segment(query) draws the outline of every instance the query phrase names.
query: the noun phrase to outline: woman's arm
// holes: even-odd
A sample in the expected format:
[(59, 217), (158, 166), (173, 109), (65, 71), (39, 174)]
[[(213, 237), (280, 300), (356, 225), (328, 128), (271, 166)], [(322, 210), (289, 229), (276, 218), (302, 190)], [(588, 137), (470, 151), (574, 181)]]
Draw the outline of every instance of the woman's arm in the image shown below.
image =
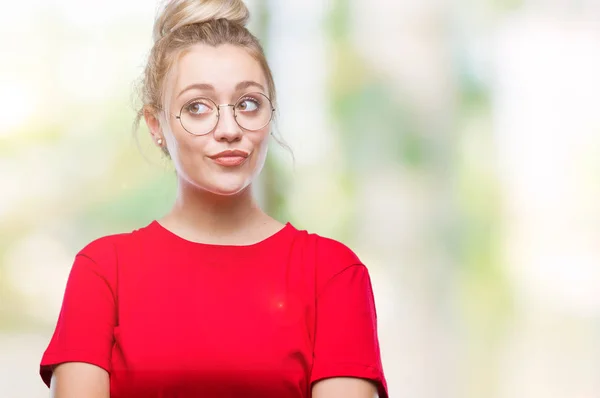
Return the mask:
[(108, 372), (111, 368), (111, 354), (115, 339), (114, 330), (117, 325), (116, 304), (116, 284), (117, 274), (115, 237), (105, 237), (94, 241), (77, 254), (68, 278), (62, 305), (54, 333), (40, 363), (40, 374), (45, 384), (52, 389), (51, 397), (58, 398), (84, 397), (99, 398), (108, 398), (110, 393)]
[(50, 398), (109, 398), (110, 394), (109, 373), (100, 367), (91, 364), (80, 362), (71, 362), (58, 365), (53, 369), (50, 390)]
[(371, 382), (363, 379), (343, 377), (336, 377), (319, 381), (314, 384), (312, 390), (312, 398), (330, 398), (334, 397), (355, 398), (372, 398), (377, 397), (377, 390), (375, 385)]
[(372, 398), (378, 395), (381, 398), (388, 398), (387, 386), (382, 366), (377, 331), (377, 317), (370, 277), (367, 269), (348, 248), (335, 241), (323, 239), (320, 243), (317, 271), (313, 357), (310, 380), (315, 398), (343, 397), (348, 398)]

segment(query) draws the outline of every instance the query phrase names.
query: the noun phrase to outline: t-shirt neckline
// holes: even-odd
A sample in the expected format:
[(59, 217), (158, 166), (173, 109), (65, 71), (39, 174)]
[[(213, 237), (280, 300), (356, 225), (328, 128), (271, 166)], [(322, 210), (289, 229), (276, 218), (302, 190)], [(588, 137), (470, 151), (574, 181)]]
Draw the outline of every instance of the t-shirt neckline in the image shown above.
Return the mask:
[(286, 222), (283, 227), (271, 235), (255, 243), (244, 245), (220, 244), (215, 244), (191, 241), (178, 235), (165, 227), (157, 220), (153, 220), (147, 227), (154, 230), (166, 239), (173, 243), (187, 246), (187, 247), (212, 251), (226, 251), (230, 252), (234, 251), (241, 252), (251, 252), (274, 246), (280, 242), (294, 230), (294, 228), (290, 222)]

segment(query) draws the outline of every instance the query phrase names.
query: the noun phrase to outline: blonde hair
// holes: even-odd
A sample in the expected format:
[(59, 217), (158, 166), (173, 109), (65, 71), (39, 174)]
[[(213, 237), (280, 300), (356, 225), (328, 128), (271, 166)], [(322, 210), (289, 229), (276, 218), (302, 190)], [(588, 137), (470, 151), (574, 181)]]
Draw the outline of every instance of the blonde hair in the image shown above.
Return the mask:
[[(190, 46), (200, 43), (215, 46), (230, 44), (243, 48), (260, 64), (266, 77), (268, 94), (275, 108), (276, 106), (276, 92), (273, 77), (262, 47), (258, 40), (246, 27), (250, 15), (248, 9), (242, 0), (170, 0), (163, 6), (154, 23), (153, 34), (154, 44), (149, 55), (139, 88), (139, 95), (142, 105), (138, 110), (133, 129), (137, 130), (145, 109), (149, 108), (155, 112), (164, 108), (166, 90), (165, 83), (170, 72), (179, 58)], [(279, 143), (287, 147), (283, 142), (276, 138)], [(163, 147), (164, 152), (168, 155), (167, 149)]]

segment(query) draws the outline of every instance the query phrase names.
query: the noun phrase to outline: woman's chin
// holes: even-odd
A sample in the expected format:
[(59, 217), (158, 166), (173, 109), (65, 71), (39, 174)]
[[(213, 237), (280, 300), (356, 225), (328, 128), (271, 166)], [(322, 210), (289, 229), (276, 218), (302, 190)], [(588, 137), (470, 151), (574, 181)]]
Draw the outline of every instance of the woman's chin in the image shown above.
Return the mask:
[(225, 196), (233, 196), (238, 194), (244, 191), (250, 184), (247, 180), (227, 181), (222, 180), (220, 181), (205, 185), (203, 188), (208, 191), (214, 194)]
[(223, 196), (234, 196), (244, 191), (244, 188), (231, 189), (223, 188), (218, 188), (220, 189), (213, 190), (212, 193)]

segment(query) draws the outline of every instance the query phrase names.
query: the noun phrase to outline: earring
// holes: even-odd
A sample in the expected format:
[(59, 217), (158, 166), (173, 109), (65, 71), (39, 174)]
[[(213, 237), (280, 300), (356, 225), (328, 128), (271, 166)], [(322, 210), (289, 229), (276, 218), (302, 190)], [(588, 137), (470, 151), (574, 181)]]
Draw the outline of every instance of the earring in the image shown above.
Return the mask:
[(163, 142), (162, 138), (160, 138), (157, 140), (157, 144), (160, 146), (162, 146)]

